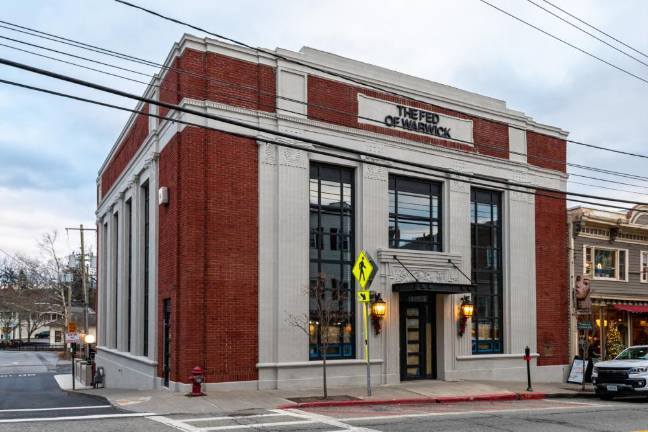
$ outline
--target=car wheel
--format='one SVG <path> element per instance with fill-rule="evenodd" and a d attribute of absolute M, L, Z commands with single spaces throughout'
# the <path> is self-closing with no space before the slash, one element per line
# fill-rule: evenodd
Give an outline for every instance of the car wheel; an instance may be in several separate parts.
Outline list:
<path fill-rule="evenodd" d="M 613 396 L 608 394 L 604 394 L 599 396 L 601 400 L 609 401 L 613 399 Z"/>

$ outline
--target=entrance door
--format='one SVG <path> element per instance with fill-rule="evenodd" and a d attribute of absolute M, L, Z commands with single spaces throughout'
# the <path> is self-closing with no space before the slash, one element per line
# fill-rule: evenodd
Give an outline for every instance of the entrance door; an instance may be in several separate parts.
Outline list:
<path fill-rule="evenodd" d="M 401 293 L 400 308 L 400 340 L 401 380 L 424 379 L 436 379 L 435 324 L 435 295 Z"/>
<path fill-rule="evenodd" d="M 163 358 L 164 387 L 169 387 L 170 367 L 170 353 L 171 333 L 170 329 L 171 325 L 171 299 L 164 299 L 163 308 L 163 327 L 164 335 Z"/>

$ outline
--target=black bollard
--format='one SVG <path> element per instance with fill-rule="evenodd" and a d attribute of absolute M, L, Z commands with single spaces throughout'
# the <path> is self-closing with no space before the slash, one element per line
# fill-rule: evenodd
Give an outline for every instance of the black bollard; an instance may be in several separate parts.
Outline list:
<path fill-rule="evenodd" d="M 526 362 L 527 370 L 527 380 L 528 384 L 527 389 L 528 393 L 533 391 L 531 383 L 530 362 L 531 361 L 530 348 L 527 346 L 525 349 L 525 354 L 524 358 Z"/>

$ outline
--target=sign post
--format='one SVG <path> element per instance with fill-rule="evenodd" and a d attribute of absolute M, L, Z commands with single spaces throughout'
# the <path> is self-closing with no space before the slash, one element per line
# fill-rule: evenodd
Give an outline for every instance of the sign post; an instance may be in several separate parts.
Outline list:
<path fill-rule="evenodd" d="M 370 365 L 368 319 L 368 306 L 371 300 L 369 288 L 374 277 L 378 267 L 368 253 L 363 249 L 358 257 L 352 270 L 354 276 L 358 282 L 361 288 L 358 292 L 358 302 L 363 303 L 363 328 L 364 350 L 364 354 L 367 370 L 367 395 L 371 397 L 371 376 Z"/>

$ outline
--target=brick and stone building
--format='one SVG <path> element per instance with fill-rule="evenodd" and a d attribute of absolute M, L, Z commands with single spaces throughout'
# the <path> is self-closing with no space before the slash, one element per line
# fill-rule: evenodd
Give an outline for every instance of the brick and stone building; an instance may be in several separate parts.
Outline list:
<path fill-rule="evenodd" d="M 362 384 L 365 380 L 361 309 L 350 269 L 359 251 L 366 250 L 379 266 L 371 288 L 388 303 L 381 332 L 370 331 L 371 364 L 374 383 L 393 383 L 408 379 L 525 379 L 523 348 L 531 347 L 535 380 L 561 380 L 568 361 L 568 273 L 566 202 L 548 194 L 533 195 L 536 187 L 566 190 L 566 131 L 540 123 L 494 99 L 313 49 L 274 51 L 282 57 L 186 35 L 172 50 L 159 74 L 144 93 L 146 97 L 299 137 L 293 140 L 141 102 L 99 170 L 97 221 L 99 236 L 99 322 L 97 363 L 105 368 L 108 387 L 185 389 L 192 366 L 204 367 L 208 387 L 287 388 L 320 385 L 321 338 L 328 340 L 329 379 L 332 384 Z M 324 326 L 312 295 L 313 287 L 321 287 L 336 319 Z M 460 305 L 467 295 L 475 305 L 475 313 L 460 335 Z M 172 118 L 190 122 L 196 126 L 177 123 Z"/>

